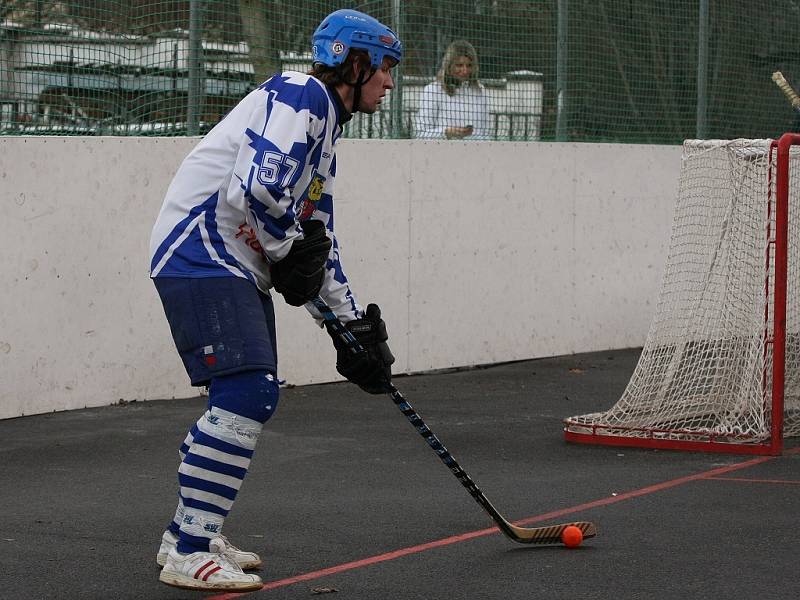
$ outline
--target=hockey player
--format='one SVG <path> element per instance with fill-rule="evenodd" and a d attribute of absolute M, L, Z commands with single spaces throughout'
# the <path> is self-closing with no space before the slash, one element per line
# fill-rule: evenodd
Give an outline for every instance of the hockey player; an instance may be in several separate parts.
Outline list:
<path fill-rule="evenodd" d="M 338 10 L 324 19 L 312 36 L 314 70 L 309 74 L 286 72 L 276 74 L 244 98 L 186 157 L 169 187 L 151 237 L 151 272 L 178 350 L 193 386 L 209 386 L 208 408 L 191 429 L 180 449 L 178 506 L 157 553 L 161 582 L 188 589 L 247 591 L 261 588 L 261 578 L 243 571 L 261 565 L 259 555 L 236 548 L 222 533 L 223 524 L 244 478 L 264 423 L 274 414 L 279 396 L 274 313 L 270 288 L 276 289 L 291 306 L 305 306 L 319 324 L 323 319 L 308 301 L 319 294 L 364 346 L 365 352 L 354 356 L 332 335 L 337 351 L 337 371 L 369 393 L 385 393 L 390 385 L 392 357 L 379 307 L 372 303 L 364 311 L 353 293 L 341 266 L 333 219 L 333 185 L 336 172 L 335 144 L 353 112 L 374 113 L 394 85 L 391 70 L 402 58 L 402 46 L 394 32 L 370 16 L 353 10 Z"/>

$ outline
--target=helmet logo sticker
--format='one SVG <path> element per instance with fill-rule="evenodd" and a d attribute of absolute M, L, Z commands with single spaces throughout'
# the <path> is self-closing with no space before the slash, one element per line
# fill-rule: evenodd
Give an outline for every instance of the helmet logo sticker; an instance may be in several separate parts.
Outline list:
<path fill-rule="evenodd" d="M 385 35 L 381 35 L 380 37 L 379 35 L 379 40 L 383 43 L 390 46 L 394 43 L 394 39 L 392 37 Z"/>
<path fill-rule="evenodd" d="M 341 41 L 337 40 L 338 41 L 334 41 L 331 48 L 333 53 L 336 55 L 339 55 L 343 53 L 345 49 L 345 46 Z"/>

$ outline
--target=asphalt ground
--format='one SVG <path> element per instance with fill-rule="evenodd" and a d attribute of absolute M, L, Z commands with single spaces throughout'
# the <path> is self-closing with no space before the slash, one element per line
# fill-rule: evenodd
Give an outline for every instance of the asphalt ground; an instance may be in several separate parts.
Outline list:
<path fill-rule="evenodd" d="M 782 457 L 754 457 L 572 445 L 562 441 L 561 418 L 607 408 L 619 397 L 636 364 L 638 348 L 520 362 L 479 369 L 396 378 L 395 383 L 505 518 L 531 526 L 575 520 L 594 520 L 600 533 L 577 548 L 520 546 L 496 531 L 488 517 L 387 397 L 366 395 L 348 383 L 285 389 L 275 417 L 268 423 L 225 532 L 237 545 L 262 553 L 265 588 L 248 595 L 257 598 L 407 599 L 758 598 L 796 598 L 800 587 L 796 525 L 800 502 L 800 455 L 792 442 Z M 0 598 L 136 599 L 233 598 L 231 594 L 205 594 L 171 588 L 159 583 L 155 557 L 161 533 L 175 507 L 177 449 L 188 428 L 205 409 L 206 398 L 141 402 L 0 421 Z"/>

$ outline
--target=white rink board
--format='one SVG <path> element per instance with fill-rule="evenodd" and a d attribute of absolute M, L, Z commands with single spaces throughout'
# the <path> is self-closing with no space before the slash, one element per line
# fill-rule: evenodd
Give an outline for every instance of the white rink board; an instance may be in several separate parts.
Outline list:
<path fill-rule="evenodd" d="M 660 284 L 680 166 L 681 147 L 640 145 L 344 140 L 339 144 L 335 218 L 345 269 L 360 302 L 378 301 L 384 312 L 399 373 L 636 346 L 644 342 Z M 149 232 L 173 172 L 197 140 L 184 138 L 5 138 L 0 138 L 0 177 L 4 214 L 0 227 L 3 287 L 0 291 L 0 418 L 137 400 L 194 396 L 175 350 L 155 291 L 148 277 Z M 303 310 L 290 308 L 277 300 L 280 376 L 295 385 L 338 380 L 330 341 Z"/>

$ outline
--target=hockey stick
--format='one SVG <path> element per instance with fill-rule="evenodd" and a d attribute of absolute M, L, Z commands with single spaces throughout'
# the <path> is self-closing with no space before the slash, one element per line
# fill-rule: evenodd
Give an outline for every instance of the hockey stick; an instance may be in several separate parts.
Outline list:
<path fill-rule="evenodd" d="M 772 79 L 778 87 L 782 90 L 786 97 L 790 102 L 795 111 L 800 112 L 800 98 L 780 71 L 777 71 L 772 74 Z"/>
<path fill-rule="evenodd" d="M 448 468 L 489 515 L 505 535 L 514 541 L 527 544 L 553 544 L 562 543 L 561 535 L 568 526 L 576 526 L 582 531 L 584 539 L 593 537 L 597 534 L 596 526 L 590 522 L 581 521 L 534 528 L 525 528 L 514 525 L 506 520 L 495 508 L 437 437 L 424 422 L 417 412 L 394 386 L 390 383 L 388 392 L 396 405 Z M 352 334 L 341 322 L 321 298 L 317 297 L 311 301 L 334 331 L 353 353 L 365 352 L 363 348 Z"/>

